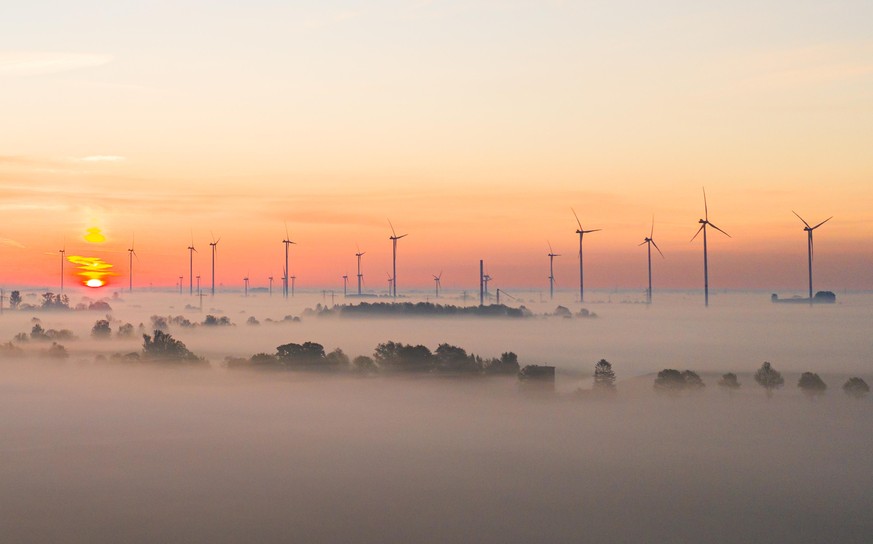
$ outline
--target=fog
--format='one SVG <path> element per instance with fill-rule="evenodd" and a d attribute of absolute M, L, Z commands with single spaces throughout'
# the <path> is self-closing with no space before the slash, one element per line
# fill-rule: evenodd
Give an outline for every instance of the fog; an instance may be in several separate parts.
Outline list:
<path fill-rule="evenodd" d="M 636 304 L 637 294 L 592 292 L 588 308 L 597 318 L 320 318 L 303 316 L 299 322 L 274 322 L 331 299 L 307 292 L 291 298 L 226 294 L 204 299 L 204 312 L 184 308 L 200 304 L 194 296 L 137 293 L 110 301 L 113 332 L 123 322 L 148 325 L 150 315 L 182 315 L 199 322 L 209 313 L 230 318 L 235 327 L 170 327 L 170 332 L 211 364 L 202 368 L 173 368 L 145 363 L 95 362 L 95 355 L 140 351 L 143 338 L 100 340 L 90 338 L 90 327 L 107 312 L 7 312 L 0 316 L 0 341 L 30 330 L 37 316 L 45 329 L 70 329 L 79 339 L 61 341 L 71 356 L 60 361 L 40 355 L 52 342 L 21 342 L 27 357 L 0 359 L 0 528 L 5 540 L 17 542 L 229 542 L 252 541 L 347 542 L 576 542 L 580 541 L 761 542 L 863 542 L 870 538 L 873 489 L 871 398 L 849 399 L 839 388 L 854 374 L 873 384 L 873 295 L 841 294 L 835 306 L 771 305 L 768 293 L 718 294 L 706 310 L 695 293 L 656 294 L 654 305 Z M 559 367 L 555 395 L 527 395 L 514 377 L 358 376 L 343 373 L 261 372 L 223 368 L 224 357 L 274 351 L 280 343 L 314 341 L 352 356 L 371 354 L 377 343 L 389 340 L 435 347 L 445 341 L 487 358 L 514 350 L 521 364 L 551 364 Z M 653 391 L 653 374 L 666 367 L 698 371 L 708 386 L 701 392 L 665 395 Z M 573 394 L 590 387 L 593 364 L 608 358 L 618 377 L 616 396 L 605 398 Z M 766 359 L 785 375 L 785 386 L 769 399 L 750 376 Z M 825 395 L 812 401 L 796 389 L 802 371 L 818 372 L 830 386 Z M 538 294 L 520 296 L 534 313 L 551 312 L 559 303 L 578 311 L 570 292 L 541 303 Z M 743 386 L 731 395 L 715 385 L 719 374 L 736 371 Z M 245 325 L 251 315 L 262 324 Z"/>

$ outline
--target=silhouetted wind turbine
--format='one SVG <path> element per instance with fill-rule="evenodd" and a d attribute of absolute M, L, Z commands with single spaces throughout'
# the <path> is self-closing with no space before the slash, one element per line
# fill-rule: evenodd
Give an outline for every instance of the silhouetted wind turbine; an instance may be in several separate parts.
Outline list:
<path fill-rule="evenodd" d="M 191 241 L 191 245 L 187 248 L 189 251 L 189 294 L 193 296 L 193 252 L 197 251 L 194 246 L 193 235 L 192 231 Z"/>
<path fill-rule="evenodd" d="M 362 294 L 362 280 L 363 276 L 361 266 L 361 257 L 366 253 L 360 251 L 360 248 L 356 246 L 358 251 L 356 252 L 357 264 L 357 287 L 358 295 L 361 296 Z"/>
<path fill-rule="evenodd" d="M 391 296 L 392 294 L 392 289 L 393 281 L 394 281 L 390 274 L 387 271 L 386 274 L 388 277 L 387 281 L 388 283 L 388 295 Z"/>
<path fill-rule="evenodd" d="M 269 295 L 272 296 L 272 289 L 274 277 L 272 275 L 268 277 L 269 283 Z"/>
<path fill-rule="evenodd" d="M 247 297 L 248 295 L 249 278 L 247 273 L 247 276 L 243 278 L 244 284 L 244 296 Z"/>
<path fill-rule="evenodd" d="M 295 244 L 295 242 L 291 241 L 287 226 L 287 222 L 285 225 L 286 235 L 282 242 L 285 247 L 285 273 L 283 279 L 283 296 L 287 299 L 289 292 L 288 278 L 289 262 L 289 248 L 290 244 Z"/>
<path fill-rule="evenodd" d="M 196 277 L 197 283 L 198 296 L 199 295 L 201 294 L 200 283 L 201 276 L 198 274 Z M 201 305 L 202 303 L 202 297 L 201 299 Z"/>
<path fill-rule="evenodd" d="M 132 236 L 132 241 L 131 246 L 128 250 L 129 254 L 129 292 L 132 292 L 133 266 L 133 258 L 136 254 L 135 253 L 135 238 L 136 237 Z"/>
<path fill-rule="evenodd" d="M 663 254 L 653 239 L 654 216 L 649 237 L 645 237 L 643 241 L 639 246 L 648 245 L 647 249 L 648 257 L 648 278 L 647 301 L 650 305 L 652 301 L 652 271 L 651 248 L 653 245 L 661 256 L 664 257 Z"/>
<path fill-rule="evenodd" d="M 440 294 L 441 284 L 441 279 L 442 271 L 437 275 L 433 275 L 433 280 L 434 278 L 435 284 L 436 298 L 439 298 Z"/>
<path fill-rule="evenodd" d="M 344 297 L 347 296 L 348 276 L 348 274 L 346 274 L 342 276 L 344 288 Z"/>
<path fill-rule="evenodd" d="M 553 258 L 561 255 L 553 253 L 553 249 L 549 241 L 549 252 L 548 254 L 550 266 L 550 273 L 549 277 L 550 287 L 550 299 L 553 299 L 554 295 L 554 290 L 555 280 L 553 268 Z"/>
<path fill-rule="evenodd" d="M 216 240 L 212 234 L 213 241 L 209 244 L 212 249 L 212 257 L 211 278 L 212 282 L 211 289 L 211 295 L 214 296 L 215 292 L 215 262 L 216 252 L 217 246 L 220 241 L 220 237 Z"/>
<path fill-rule="evenodd" d="M 491 275 L 487 273 L 482 277 L 482 280 L 484 284 L 484 297 L 489 298 L 490 296 L 488 288 L 488 284 L 492 279 Z"/>
<path fill-rule="evenodd" d="M 389 219 L 389 225 L 392 231 L 392 236 L 388 238 L 392 241 L 393 255 L 393 275 L 392 279 L 393 283 L 393 296 L 396 300 L 397 293 L 396 274 L 396 264 L 397 242 L 400 239 L 408 235 L 409 234 L 405 234 L 398 236 L 395 231 L 393 226 Z"/>
<path fill-rule="evenodd" d="M 179 277 L 179 285 L 180 295 L 184 294 L 183 293 L 183 277 L 181 274 Z"/>
<path fill-rule="evenodd" d="M 584 234 L 600 231 L 601 229 L 594 229 L 584 230 L 576 212 L 571 208 L 572 211 L 577 222 L 578 228 L 576 232 L 579 236 L 579 257 L 580 279 L 580 303 L 584 303 L 584 278 L 583 255 L 583 238 Z"/>
<path fill-rule="evenodd" d="M 807 232 L 808 236 L 808 264 L 809 286 L 809 299 L 811 303 L 813 299 L 812 263 L 814 252 L 813 235 L 813 231 L 818 228 L 831 219 L 833 216 L 812 227 L 800 216 L 796 212 L 792 211 L 804 224 L 805 226 L 803 230 Z"/>
<path fill-rule="evenodd" d="M 291 277 L 290 275 L 291 282 L 290 293 L 293 298 L 295 291 L 295 286 L 296 276 L 292 275 Z"/>
<path fill-rule="evenodd" d="M 699 220 L 700 227 L 697 232 L 691 240 L 692 241 L 699 235 L 702 230 L 703 234 L 704 262 L 705 300 L 705 306 L 708 306 L 708 263 L 707 240 L 707 234 L 706 227 L 709 226 L 724 234 L 729 237 L 731 236 L 708 220 L 708 207 L 704 188 L 703 192 L 705 208 L 705 217 Z"/>
<path fill-rule="evenodd" d="M 64 275 L 65 253 L 65 241 L 62 248 L 59 252 L 61 258 L 61 262 L 60 271 L 61 271 L 60 278 L 60 292 L 63 293 L 64 287 Z"/>

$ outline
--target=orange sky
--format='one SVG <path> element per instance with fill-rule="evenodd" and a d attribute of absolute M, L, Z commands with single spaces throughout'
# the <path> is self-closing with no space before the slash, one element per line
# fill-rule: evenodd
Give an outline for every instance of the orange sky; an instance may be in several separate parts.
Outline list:
<path fill-rule="evenodd" d="M 579 275 L 573 206 L 587 228 L 604 228 L 586 239 L 586 286 L 642 288 L 645 282 L 644 248 L 638 247 L 655 215 L 655 238 L 668 258 L 655 262 L 655 286 L 685 288 L 702 284 L 701 244 L 689 243 L 702 213 L 701 186 L 708 187 L 711 220 L 733 237 L 711 237 L 711 284 L 716 288 L 805 289 L 806 240 L 792 208 L 812 222 L 835 217 L 816 233 L 816 288 L 873 290 L 873 159 L 868 147 L 873 138 L 873 46 L 866 23 L 873 9 L 867 4 L 807 6 L 772 0 L 756 6 L 755 18 L 742 6 L 660 6 L 631 2 L 594 6 L 573 2 L 378 2 L 366 3 L 227 4 L 193 10 L 122 4 L 110 14 L 88 1 L 76 6 L 82 25 L 70 27 L 71 8 L 22 5 L 0 23 L 0 158 L 0 282 L 8 286 L 57 284 L 58 250 L 66 242 L 69 254 L 96 255 L 115 265 L 116 281 L 126 285 L 128 246 L 136 233 L 137 285 L 173 285 L 186 271 L 191 232 L 198 250 L 194 272 L 208 275 L 210 231 L 221 237 L 217 281 L 238 287 L 247 273 L 255 286 L 265 286 L 268 275 L 282 276 L 284 222 L 293 232 L 292 269 L 301 287 L 340 287 L 342 273 L 354 274 L 355 243 L 361 246 L 368 285 L 382 290 L 390 263 L 388 218 L 409 237 L 401 240 L 398 273 L 402 286 L 428 287 L 441 269 L 445 288 L 475 288 L 478 259 L 485 258 L 496 284 L 546 289 L 549 241 L 561 256 L 555 260 L 559 287 L 574 287 Z M 102 228 L 107 242 L 88 245 L 83 238 L 90 226 Z"/>

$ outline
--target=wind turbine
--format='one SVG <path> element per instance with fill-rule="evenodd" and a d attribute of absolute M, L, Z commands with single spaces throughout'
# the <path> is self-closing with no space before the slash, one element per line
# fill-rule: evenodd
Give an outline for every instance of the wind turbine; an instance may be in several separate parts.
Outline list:
<path fill-rule="evenodd" d="M 705 208 L 705 217 L 699 220 L 700 227 L 697 232 L 691 240 L 692 241 L 699 235 L 702 230 L 703 234 L 704 261 L 705 303 L 708 308 L 708 289 L 709 285 L 708 280 L 708 264 L 707 241 L 707 234 L 706 227 L 709 226 L 724 234 L 729 237 L 731 236 L 708 220 L 708 207 L 704 187 L 703 192 Z"/>
<path fill-rule="evenodd" d="M 358 251 L 356 252 L 357 264 L 357 284 L 358 296 L 362 296 L 362 282 L 363 276 L 361 266 L 361 257 L 366 253 L 360 251 L 360 248 L 356 246 Z"/>
<path fill-rule="evenodd" d="M 247 297 L 248 295 L 249 278 L 247 273 L 247 276 L 243 278 L 244 283 L 245 287 L 245 292 L 244 296 Z"/>
<path fill-rule="evenodd" d="M 136 237 L 132 236 L 132 241 L 131 246 L 128 250 L 129 254 L 129 292 L 132 292 L 133 266 L 133 258 L 136 254 L 134 249 L 135 245 L 135 238 Z"/>
<path fill-rule="evenodd" d="M 192 231 L 191 241 L 191 245 L 187 248 L 189 251 L 189 294 L 193 296 L 193 252 L 197 251 L 194 246 L 193 235 Z"/>
<path fill-rule="evenodd" d="M 392 279 L 393 283 L 393 296 L 396 300 L 397 295 L 396 274 L 396 263 L 397 241 L 402 238 L 408 235 L 408 234 L 397 236 L 393 226 L 389 220 L 389 225 L 392 231 L 392 236 L 388 238 L 392 241 L 393 255 L 393 275 Z"/>
<path fill-rule="evenodd" d="M 180 295 L 184 294 L 183 293 L 183 277 L 181 274 L 179 277 L 179 283 Z"/>
<path fill-rule="evenodd" d="M 294 296 L 295 288 L 295 284 L 296 276 L 292 275 L 291 277 L 290 275 L 291 282 L 290 293 L 292 297 Z"/>
<path fill-rule="evenodd" d="M 653 245 L 663 259 L 664 256 L 653 239 L 654 216 L 649 236 L 644 238 L 643 242 L 637 245 L 641 246 L 645 244 L 649 246 L 647 247 L 648 259 L 648 280 L 647 299 L 647 303 L 651 304 L 652 300 L 652 272 L 651 249 Z"/>
<path fill-rule="evenodd" d="M 601 231 L 603 229 L 594 229 L 584 230 L 574 209 L 571 209 L 577 222 L 578 228 L 576 232 L 579 236 L 579 257 L 580 279 L 580 303 L 584 303 L 584 278 L 583 255 L 583 238 L 585 234 Z"/>
<path fill-rule="evenodd" d="M 550 300 L 554 298 L 554 290 L 555 280 L 553 268 L 553 261 L 554 257 L 562 255 L 553 253 L 553 249 L 549 241 L 549 252 L 548 254 L 550 266 L 550 274 L 549 278 L 550 286 Z"/>
<path fill-rule="evenodd" d="M 439 298 L 440 294 L 441 284 L 441 279 L 442 271 L 437 275 L 433 275 L 433 280 L 434 278 L 435 284 L 436 298 Z"/>
<path fill-rule="evenodd" d="M 810 303 L 812 303 L 813 297 L 812 266 L 812 263 L 814 251 L 813 236 L 813 231 L 818 228 L 831 219 L 833 216 L 812 227 L 800 216 L 796 212 L 792 211 L 804 224 L 805 226 L 803 230 L 807 232 L 808 238 L 808 264 L 809 286 L 809 297 Z"/>
<path fill-rule="evenodd" d="M 201 293 L 200 284 L 200 280 L 201 276 L 198 274 L 196 277 L 197 281 L 198 295 L 202 294 Z M 202 297 L 201 299 L 201 305 L 202 303 Z"/>
<path fill-rule="evenodd" d="M 220 241 L 220 236 L 217 240 L 212 236 L 213 241 L 209 244 L 212 249 L 212 258 L 211 277 L 212 281 L 211 290 L 211 295 L 214 296 L 215 294 L 215 259 L 217 246 Z"/>
<path fill-rule="evenodd" d="M 60 290 L 63 294 L 64 286 L 64 275 L 65 253 L 65 241 L 63 247 L 59 252 L 61 259 L 61 263 L 60 271 L 61 269 L 60 280 Z"/>
<path fill-rule="evenodd" d="M 482 278 L 482 280 L 484 284 L 484 294 L 485 298 L 489 298 L 490 297 L 488 289 L 488 284 L 492 279 L 491 275 L 486 273 Z"/>
<path fill-rule="evenodd" d="M 295 244 L 295 242 L 291 241 L 287 226 L 287 222 L 285 225 L 286 235 L 282 242 L 285 247 L 285 273 L 283 279 L 283 296 L 287 299 L 289 292 L 288 278 L 289 262 L 289 248 L 290 244 Z"/>
<path fill-rule="evenodd" d="M 268 277 L 269 283 L 269 295 L 272 296 L 272 289 L 274 277 L 272 275 Z"/>
<path fill-rule="evenodd" d="M 348 274 L 346 274 L 342 276 L 344 288 L 344 297 L 347 296 L 348 278 Z"/>
<path fill-rule="evenodd" d="M 385 273 L 388 277 L 387 281 L 388 283 L 388 293 L 390 297 L 392 294 L 392 288 L 394 280 L 388 272 Z"/>

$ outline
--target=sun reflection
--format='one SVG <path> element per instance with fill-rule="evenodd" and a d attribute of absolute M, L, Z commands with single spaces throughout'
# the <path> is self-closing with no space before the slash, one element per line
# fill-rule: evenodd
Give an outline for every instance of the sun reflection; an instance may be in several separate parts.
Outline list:
<path fill-rule="evenodd" d="M 77 275 L 82 278 L 83 285 L 92 288 L 97 288 L 105 286 L 110 276 L 117 275 L 109 270 L 114 266 L 97 257 L 87 257 L 74 255 L 67 258 L 69 262 L 77 265 Z"/>

